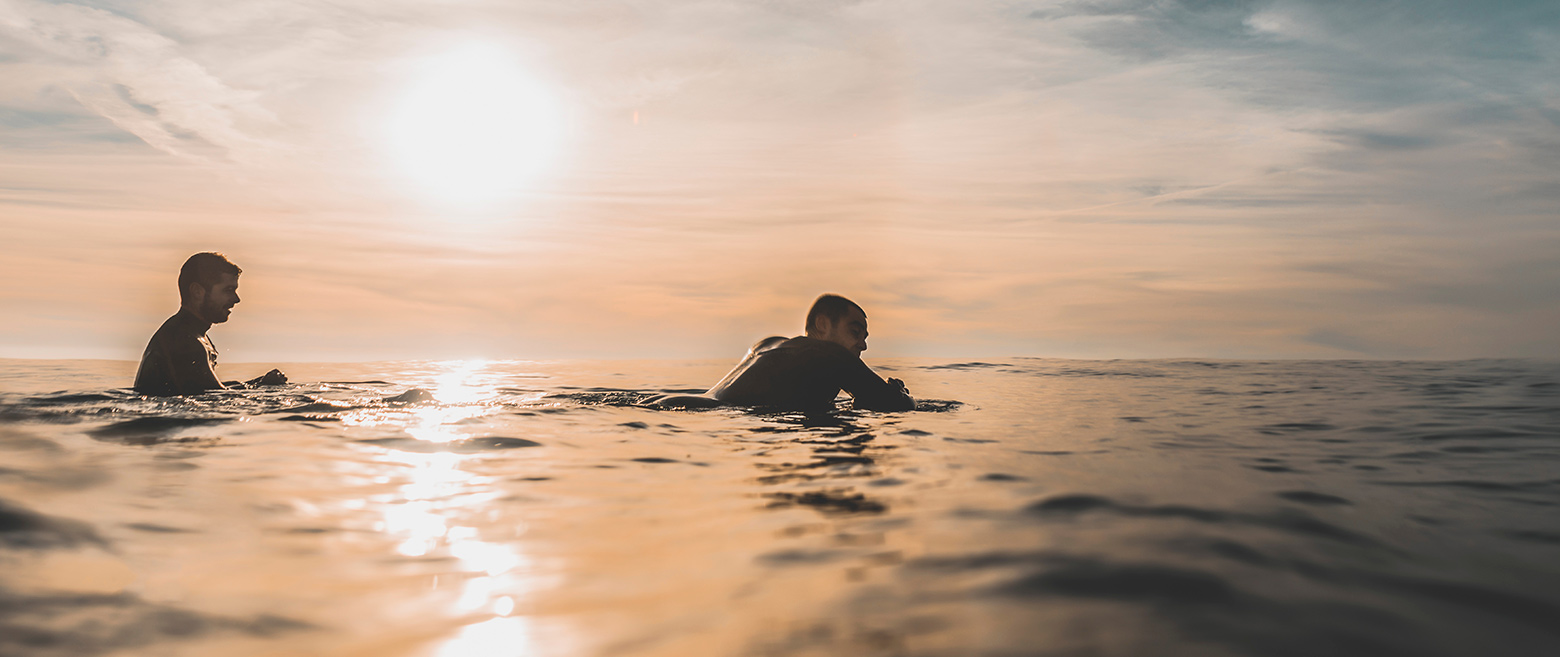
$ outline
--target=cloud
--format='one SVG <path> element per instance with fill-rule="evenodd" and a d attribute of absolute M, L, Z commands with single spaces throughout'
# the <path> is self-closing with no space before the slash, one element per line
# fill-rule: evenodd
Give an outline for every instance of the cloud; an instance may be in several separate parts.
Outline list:
<path fill-rule="evenodd" d="M 49 83 L 63 87 L 82 105 L 157 149 L 180 156 L 208 159 L 243 159 L 266 144 L 238 127 L 240 121 L 270 122 L 275 118 L 254 103 L 254 93 L 232 89 L 195 62 L 181 54 L 178 43 L 140 23 L 107 10 L 71 4 L 27 2 L 11 4 L 2 21 L 5 28 L 39 63 L 65 75 Z"/>

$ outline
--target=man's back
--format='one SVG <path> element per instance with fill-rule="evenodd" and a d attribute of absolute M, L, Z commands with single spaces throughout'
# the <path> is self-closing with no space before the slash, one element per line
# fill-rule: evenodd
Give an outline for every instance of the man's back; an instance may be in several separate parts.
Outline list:
<path fill-rule="evenodd" d="M 808 337 L 784 338 L 776 336 L 760 341 L 728 375 L 706 394 L 726 403 L 798 409 L 831 409 L 835 398 L 842 389 L 854 396 L 856 408 L 876 410 L 913 410 L 914 402 L 905 392 L 883 381 L 852 351 L 836 343 Z"/>
<path fill-rule="evenodd" d="M 191 394 L 222 387 L 214 373 L 217 351 L 205 333 L 211 325 L 183 309 L 171 317 L 154 333 L 145 350 L 135 379 L 134 389 L 143 394 L 163 396 Z"/>

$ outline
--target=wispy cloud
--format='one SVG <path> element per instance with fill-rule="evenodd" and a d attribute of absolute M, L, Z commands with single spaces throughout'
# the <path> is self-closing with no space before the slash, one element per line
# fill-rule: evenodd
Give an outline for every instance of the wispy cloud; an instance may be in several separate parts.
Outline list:
<path fill-rule="evenodd" d="M 52 72 L 48 85 L 61 87 L 83 106 L 155 148 L 177 156 L 217 159 L 245 159 L 250 153 L 265 147 L 265 140 L 248 134 L 238 126 L 245 122 L 264 124 L 274 122 L 274 116 L 255 103 L 256 93 L 232 89 L 198 63 L 181 54 L 178 43 L 140 23 L 103 9 L 71 4 L 21 3 L 9 5 L 3 21 L 8 33 L 20 42 L 14 56 L 27 57 L 35 70 L 45 68 Z"/>

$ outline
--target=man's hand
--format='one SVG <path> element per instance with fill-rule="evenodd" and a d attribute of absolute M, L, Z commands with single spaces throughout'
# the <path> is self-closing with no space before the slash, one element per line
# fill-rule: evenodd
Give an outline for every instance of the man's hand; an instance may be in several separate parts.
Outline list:
<path fill-rule="evenodd" d="M 909 396 L 908 390 L 906 385 L 902 380 L 895 378 L 888 378 L 887 383 L 891 386 L 896 388 L 903 394 Z"/>
<path fill-rule="evenodd" d="M 245 382 L 248 387 L 279 385 L 285 384 L 288 380 L 285 374 L 278 369 L 273 369 L 262 376 Z"/>

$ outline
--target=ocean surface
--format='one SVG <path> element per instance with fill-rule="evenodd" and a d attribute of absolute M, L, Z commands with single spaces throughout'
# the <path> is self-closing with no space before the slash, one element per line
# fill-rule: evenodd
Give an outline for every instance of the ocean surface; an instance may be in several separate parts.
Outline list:
<path fill-rule="evenodd" d="M 134 362 L 0 360 L 0 655 L 641 656 L 937 655 L 944 656 L 1365 655 L 1560 655 L 1560 364 L 1530 361 L 1392 362 L 1001 359 L 985 362 L 868 358 L 879 373 L 904 379 L 921 404 L 916 412 L 766 413 L 743 409 L 659 410 L 636 405 L 656 393 L 703 391 L 732 362 L 414 362 L 282 365 L 293 385 L 180 399 L 142 398 L 127 390 Z M 224 365 L 226 380 L 261 375 L 269 365 Z"/>

